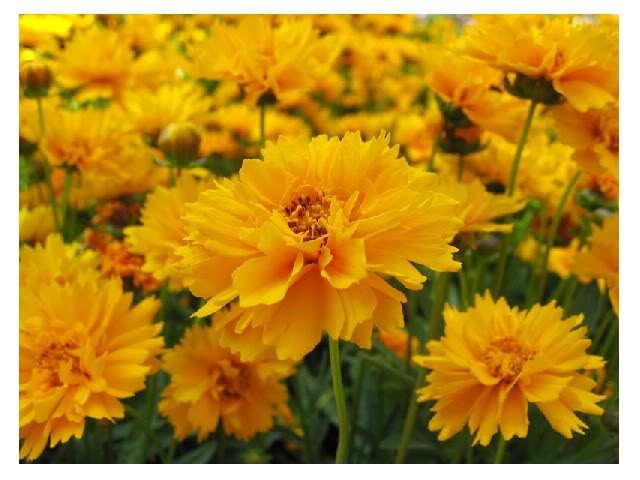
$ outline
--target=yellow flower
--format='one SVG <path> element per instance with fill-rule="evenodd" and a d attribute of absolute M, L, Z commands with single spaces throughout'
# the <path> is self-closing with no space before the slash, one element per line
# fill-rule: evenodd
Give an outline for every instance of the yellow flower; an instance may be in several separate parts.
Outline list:
<path fill-rule="evenodd" d="M 123 293 L 121 282 L 115 279 L 100 282 L 86 277 L 62 285 L 54 281 L 41 287 L 38 292 L 26 291 L 21 299 L 20 332 L 19 350 L 20 354 L 20 438 L 24 440 L 18 457 L 34 460 L 41 454 L 48 442 L 51 447 L 68 441 L 71 436 L 82 437 L 86 417 L 112 420 L 124 417 L 124 409 L 120 399 L 130 397 L 145 387 L 145 376 L 151 371 L 151 362 L 163 348 L 163 339 L 159 334 L 163 324 L 151 322 L 161 303 L 149 297 L 132 308 L 132 293 Z"/>
<path fill-rule="evenodd" d="M 442 117 L 437 107 L 434 102 L 429 102 L 429 107 L 426 112 L 420 112 L 410 113 L 398 116 L 394 131 L 394 140 L 399 144 L 406 149 L 408 160 L 411 164 L 424 165 L 431 157 L 433 153 L 433 146 L 442 126 Z"/>
<path fill-rule="evenodd" d="M 21 46 L 27 46 L 36 48 L 43 51 L 55 52 L 59 50 L 58 39 L 66 39 L 70 34 L 73 23 L 67 16 L 61 15 L 28 14 L 19 16 L 19 41 Z"/>
<path fill-rule="evenodd" d="M 554 90 L 564 96 L 574 109 L 582 111 L 592 108 L 600 108 L 617 98 L 618 82 L 618 40 L 617 29 L 593 24 L 575 25 L 565 18 L 547 19 L 543 22 L 532 23 L 525 15 L 502 15 L 486 17 L 477 17 L 477 24 L 466 29 L 457 48 L 472 57 L 485 62 L 507 73 L 517 73 L 533 79 L 543 79 L 551 84 Z"/>
<path fill-rule="evenodd" d="M 473 444 L 488 445 L 498 428 L 506 441 L 515 436 L 525 438 L 528 432 L 528 402 L 535 403 L 554 429 L 567 438 L 572 438 L 573 432 L 583 434 L 587 426 L 574 412 L 602 415 L 603 409 L 596 403 L 605 398 L 591 392 L 597 383 L 580 371 L 603 367 L 603 358 L 585 353 L 592 341 L 585 337 L 587 330 L 585 326 L 577 328 L 583 321 L 583 315 L 573 316 L 562 321 L 563 310 L 554 303 L 544 306 L 536 305 L 528 312 L 509 307 L 503 298 L 494 303 L 487 291 L 484 297 L 475 295 L 475 306 L 462 313 L 445 306 L 445 335 L 440 340 L 427 342 L 428 356 L 414 356 L 415 362 L 433 371 L 427 376 L 428 385 L 420 390 L 418 401 L 437 400 L 432 409 L 435 413 L 429 424 L 430 431 L 440 431 L 438 439 L 444 441 L 457 433 L 468 423 L 470 432 L 476 435 Z"/>
<path fill-rule="evenodd" d="M 382 276 L 394 276 L 408 288 L 419 290 L 426 279 L 411 263 L 418 263 L 438 271 L 457 271 L 461 266 L 451 258 L 456 249 L 448 243 L 462 224 L 454 215 L 455 201 L 426 187 L 431 175 L 411 168 L 398 155 L 398 147 L 388 148 L 389 137 L 383 135 L 364 143 L 358 133 L 349 133 L 342 139 L 320 136 L 308 141 L 300 138 L 280 137 L 276 144 L 269 142 L 263 152 L 264 160 L 244 160 L 238 181 L 224 180 L 217 189 L 203 192 L 196 203 L 188 204 L 184 220 L 189 244 L 176 250 L 186 271 L 186 283 L 193 294 L 209 300 L 195 315 L 207 316 L 237 298 L 243 314 L 219 321 L 216 325 L 227 332 L 244 359 L 253 359 L 261 342 L 275 347 L 279 358 L 300 359 L 318 344 L 324 330 L 334 337 L 348 340 L 369 348 L 373 326 L 388 330 L 403 326 L 401 303 L 407 299 L 387 283 Z"/>
<path fill-rule="evenodd" d="M 316 78 L 328 71 L 339 52 L 339 45 L 335 36 L 329 35 L 320 38 L 318 32 L 314 30 L 310 19 L 287 22 L 273 28 L 268 19 L 255 15 L 246 15 L 241 18 L 236 25 L 229 25 L 218 21 L 212 26 L 210 38 L 189 49 L 189 54 L 193 61 L 190 67 L 192 75 L 201 78 L 234 80 L 245 89 L 247 103 L 254 104 L 263 93 L 271 92 L 280 100 L 312 87 Z"/>
<path fill-rule="evenodd" d="M 288 391 L 282 380 L 294 373 L 290 362 L 276 360 L 274 355 L 265 353 L 251 362 L 242 362 L 238 356 L 219 344 L 218 337 L 213 328 L 196 325 L 186 331 L 180 343 L 164 353 L 163 368 L 171 377 L 171 382 L 162 394 L 159 410 L 175 428 L 175 435 L 180 441 L 195 430 L 199 442 L 216 430 L 220 419 L 226 433 L 245 441 L 260 432 L 270 431 L 276 416 L 292 417 L 287 405 Z"/>
<path fill-rule="evenodd" d="M 468 183 L 463 183 L 450 178 L 439 178 L 438 184 L 434 189 L 458 201 L 459 203 L 456 210 L 456 214 L 464 223 L 459 233 L 484 232 L 510 232 L 513 224 L 507 223 L 493 223 L 495 219 L 521 210 L 526 204 L 526 199 L 512 196 L 493 194 L 487 191 L 482 183 L 477 178 Z"/>
<path fill-rule="evenodd" d="M 572 157 L 583 170 L 597 176 L 609 175 L 618 180 L 619 176 L 619 123 L 618 104 L 617 102 L 600 109 L 590 109 L 583 113 L 579 112 L 566 105 L 553 108 L 553 115 L 558 133 L 558 140 L 577 149 Z"/>
<path fill-rule="evenodd" d="M 210 99 L 204 96 L 203 88 L 195 84 L 187 82 L 164 84 L 158 89 L 140 89 L 123 92 L 122 105 L 126 113 L 126 123 L 131 130 L 149 135 L 156 138 L 162 129 L 172 123 L 183 122 L 191 122 L 200 124 L 210 109 Z"/>
<path fill-rule="evenodd" d="M 427 85 L 439 96 L 448 103 L 461 110 L 470 121 L 484 129 L 498 133 L 510 141 L 515 142 L 525 118 L 527 106 L 526 102 L 504 93 L 500 90 L 501 74 L 497 71 L 486 65 L 461 56 L 450 53 L 437 46 L 425 47 L 426 62 L 429 69 L 426 78 Z"/>
<path fill-rule="evenodd" d="M 156 279 L 162 281 L 169 277 L 175 286 L 183 285 L 175 265 L 182 259 L 175 254 L 175 250 L 186 243 L 182 217 L 186 211 L 185 204 L 197 200 L 200 193 L 205 190 L 216 187 L 213 179 L 205 179 L 198 182 L 193 173 L 189 172 L 181 175 L 177 180 L 175 186 L 171 188 L 160 186 L 147 196 L 146 203 L 141 216 L 142 225 L 130 226 L 123 230 L 126 240 L 131 252 L 143 255 L 145 260 L 142 270 L 152 274 Z"/>
<path fill-rule="evenodd" d="M 593 224 L 593 232 L 588 250 L 577 253 L 574 264 L 574 274 L 588 278 L 604 280 L 609 290 L 609 296 L 615 312 L 619 314 L 619 214 L 605 218 L 602 228 Z"/>
<path fill-rule="evenodd" d="M 41 287 L 51 283 L 65 284 L 86 276 L 98 277 L 97 267 L 100 261 L 95 252 L 88 250 L 83 251 L 77 243 L 65 245 L 60 235 L 56 233 L 48 236 L 43 244 L 38 244 L 34 246 L 24 245 L 20 250 L 19 273 L 19 284 L 21 293 L 26 290 L 31 290 L 37 293 Z"/>
<path fill-rule="evenodd" d="M 19 215 L 19 241 L 42 241 L 51 233 L 55 231 L 55 227 L 52 208 L 47 205 L 40 205 L 32 209 L 26 208 L 20 208 Z"/>

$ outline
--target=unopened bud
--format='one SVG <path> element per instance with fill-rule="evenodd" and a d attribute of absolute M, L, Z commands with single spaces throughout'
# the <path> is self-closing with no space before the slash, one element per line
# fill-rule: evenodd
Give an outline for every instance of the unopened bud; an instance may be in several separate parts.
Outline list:
<path fill-rule="evenodd" d="M 607 429 L 613 432 L 619 432 L 619 411 L 613 408 L 609 408 L 603 413 L 602 419 L 603 423 Z"/>
<path fill-rule="evenodd" d="M 167 126 L 161 133 L 158 140 L 158 146 L 170 161 L 178 161 L 182 163 L 184 160 L 188 161 L 196 158 L 200 149 L 201 136 L 196 126 L 190 123 L 184 122 L 174 123 Z"/>
<path fill-rule="evenodd" d="M 501 246 L 501 241 L 498 236 L 493 234 L 487 233 L 483 233 L 477 235 L 476 242 L 476 249 L 479 254 L 484 255 L 490 255 L 495 253 L 499 251 Z"/>
<path fill-rule="evenodd" d="M 23 86 L 24 90 L 24 95 L 31 98 L 46 97 L 53 80 L 53 75 L 50 67 L 46 62 L 39 60 L 31 60 L 22 64 L 20 68 L 20 82 Z"/>
<path fill-rule="evenodd" d="M 556 91 L 551 81 L 541 77 L 530 77 L 520 73 L 516 73 L 515 77 L 504 76 L 503 81 L 504 86 L 507 92 L 516 97 L 534 101 L 546 105 L 555 105 L 561 103 L 564 99 L 563 95 Z"/>

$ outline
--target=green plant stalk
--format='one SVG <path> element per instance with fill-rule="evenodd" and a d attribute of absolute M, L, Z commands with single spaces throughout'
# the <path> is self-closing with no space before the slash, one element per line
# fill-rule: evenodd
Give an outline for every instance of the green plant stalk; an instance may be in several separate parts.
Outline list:
<path fill-rule="evenodd" d="M 460 292 L 461 306 L 465 311 L 468 307 L 468 300 L 469 296 L 466 276 L 461 268 L 458 272 L 459 288 Z"/>
<path fill-rule="evenodd" d="M 605 331 L 607 326 L 611 321 L 614 315 L 612 308 L 607 313 L 602 319 L 594 335 L 592 345 L 593 349 L 597 349 L 602 340 Z"/>
<path fill-rule="evenodd" d="M 475 272 L 471 286 L 469 294 L 469 303 L 473 303 L 474 298 L 476 293 L 480 292 L 481 294 L 484 286 L 484 277 L 486 266 L 486 260 L 480 256 L 479 256 L 476 267 Z"/>
<path fill-rule="evenodd" d="M 440 137 L 444 130 L 443 126 L 438 132 L 434 141 L 431 154 L 429 160 L 427 164 L 427 172 L 433 172 L 435 160 L 440 144 Z"/>
<path fill-rule="evenodd" d="M 571 192 L 576 184 L 582 172 L 578 170 L 573 177 L 565 189 L 553 217 L 550 233 L 546 241 L 541 268 L 542 268 L 538 291 L 536 297 L 535 303 L 541 303 L 544 292 L 548 270 L 548 260 L 551 248 L 552 248 L 556 237 L 558 227 L 561 219 L 563 210 Z"/>
<path fill-rule="evenodd" d="M 67 217 L 68 199 L 70 190 L 72 183 L 72 175 L 70 171 L 66 171 L 64 184 L 60 209 L 60 218 L 63 238 L 68 241 L 67 222 Z"/>
<path fill-rule="evenodd" d="M 266 110 L 266 106 L 262 101 L 260 104 L 260 147 L 264 149 L 265 143 L 265 126 Z"/>
<path fill-rule="evenodd" d="M 395 464 L 400 464 L 405 463 L 408 452 L 408 448 L 411 436 L 415 425 L 415 421 L 417 413 L 417 390 L 421 387 L 425 374 L 425 369 L 419 365 L 417 372 L 412 394 L 405 419 L 403 425 L 400 442 L 395 460 Z M 438 322 L 441 317 L 443 307 L 446 300 L 447 287 L 449 279 L 448 272 L 440 272 L 436 280 L 434 301 L 432 305 L 429 329 L 427 337 L 427 341 L 434 339 L 438 331 Z"/>
<path fill-rule="evenodd" d="M 56 198 L 51 176 L 51 169 L 45 155 L 44 157 L 45 179 L 49 196 L 49 201 L 51 205 L 55 226 L 58 233 L 62 234 L 62 226 L 59 219 Z M 45 133 L 45 124 L 41 97 L 37 97 L 37 106 L 41 141 L 44 137 Z"/>
<path fill-rule="evenodd" d="M 349 434 L 349 425 L 345 395 L 342 380 L 339 346 L 338 341 L 328 336 L 330 359 L 333 387 L 339 423 L 339 437 L 335 463 L 340 464 L 345 462 L 347 450 Z"/>
<path fill-rule="evenodd" d="M 509 197 L 513 195 L 515 188 L 517 173 L 522 154 L 530 129 L 537 104 L 535 101 L 531 101 L 528 112 L 521 134 L 516 150 L 508 183 L 506 193 Z M 495 297 L 499 297 L 505 272 L 507 257 L 507 251 L 513 234 L 509 233 L 503 238 L 500 255 L 498 263 L 497 272 L 492 292 Z"/>
<path fill-rule="evenodd" d="M 365 372 L 363 364 L 363 360 L 360 356 L 357 361 L 356 374 L 356 381 L 354 391 L 352 407 L 351 426 L 349 433 L 347 460 L 349 464 L 352 460 L 354 448 L 355 433 L 358 425 L 358 421 L 360 406 L 360 399 Z"/>
<path fill-rule="evenodd" d="M 494 464 L 502 464 L 503 459 L 505 451 L 505 442 L 504 438 L 500 433 L 498 443 L 496 454 L 494 461 Z"/>
<path fill-rule="evenodd" d="M 561 305 L 564 311 L 566 312 L 572 307 L 575 296 L 575 292 L 577 287 L 578 281 L 577 277 L 575 275 L 571 275 L 569 279 L 568 285 L 562 299 Z"/>

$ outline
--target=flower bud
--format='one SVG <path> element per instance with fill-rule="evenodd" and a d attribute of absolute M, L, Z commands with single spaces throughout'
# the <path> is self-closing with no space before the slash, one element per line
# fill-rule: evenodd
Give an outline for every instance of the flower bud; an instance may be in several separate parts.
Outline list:
<path fill-rule="evenodd" d="M 614 432 L 619 432 L 619 413 L 618 409 L 610 408 L 604 412 L 602 419 L 603 423 L 608 430 Z"/>
<path fill-rule="evenodd" d="M 518 72 L 513 80 L 509 76 L 505 75 L 503 79 L 503 83 L 507 92 L 516 97 L 537 102 L 546 105 L 555 105 L 562 102 L 565 98 L 558 92 L 557 92 L 550 81 L 544 78 L 529 77 Z"/>
<path fill-rule="evenodd" d="M 53 80 L 53 75 L 49 66 L 46 62 L 39 60 L 30 60 L 22 64 L 20 68 L 20 82 L 23 86 L 25 96 L 31 98 L 46 97 Z"/>
<path fill-rule="evenodd" d="M 169 160 L 171 162 L 177 162 L 182 163 L 187 162 L 196 158 L 200 149 L 201 136 L 196 126 L 190 123 L 184 122 L 174 123 L 167 126 L 160 134 L 158 141 L 158 146 Z"/>
<path fill-rule="evenodd" d="M 495 253 L 499 252 L 501 245 L 501 240 L 497 235 L 489 233 L 479 233 L 476 239 L 476 248 L 477 252 L 481 255 L 491 255 Z"/>

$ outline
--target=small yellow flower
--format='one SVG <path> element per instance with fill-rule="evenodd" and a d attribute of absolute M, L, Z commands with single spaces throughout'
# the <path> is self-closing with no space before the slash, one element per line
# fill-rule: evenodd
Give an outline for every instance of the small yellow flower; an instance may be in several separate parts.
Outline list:
<path fill-rule="evenodd" d="M 19 241 L 43 241 L 51 233 L 55 231 L 55 226 L 52 208 L 47 205 L 40 205 L 32 209 L 26 208 L 21 208 L 19 212 Z"/>
<path fill-rule="evenodd" d="M 615 312 L 619 314 L 619 215 L 615 214 L 605 219 L 602 227 L 593 224 L 593 234 L 590 240 L 590 248 L 577 253 L 574 264 L 574 274 L 588 278 L 604 280 L 609 290 L 609 296 Z"/>
<path fill-rule="evenodd" d="M 417 364 L 432 370 L 427 377 L 428 385 L 418 391 L 420 401 L 437 400 L 432 409 L 435 413 L 429 424 L 430 431 L 440 431 L 438 439 L 444 441 L 456 434 L 468 423 L 470 432 L 476 435 L 473 444 L 488 445 L 498 429 L 506 441 L 515 436 L 525 438 L 528 432 L 528 403 L 535 403 L 554 429 L 569 439 L 575 432 L 582 434 L 587 426 L 574 412 L 602 415 L 603 409 L 596 404 L 605 397 L 591 393 L 597 383 L 580 371 L 601 368 L 604 364 L 602 357 L 586 354 L 591 341 L 585 337 L 588 328 L 579 326 L 583 320 L 582 315 L 562 319 L 564 311 L 553 303 L 545 306 L 535 305 L 531 310 L 523 311 L 509 307 L 503 297 L 495 303 L 487 292 L 484 297 L 476 295 L 475 306 L 462 313 L 447 306 L 444 311 L 445 333 L 440 340 L 427 342 L 428 355 L 413 357 Z"/>
<path fill-rule="evenodd" d="M 555 91 L 564 96 L 574 109 L 582 111 L 592 108 L 600 108 L 617 99 L 618 83 L 618 41 L 617 28 L 590 24 L 574 25 L 566 18 L 546 19 L 541 22 L 533 22 L 524 15 L 501 15 L 497 16 L 478 16 L 476 24 L 467 28 L 462 36 L 458 49 L 472 57 L 487 63 L 507 73 L 517 73 L 532 79 L 542 79 L 550 83 Z"/>
<path fill-rule="evenodd" d="M 215 187 L 214 179 L 205 179 L 198 181 L 192 172 L 186 172 L 178 178 L 174 187 L 169 187 L 160 186 L 147 197 L 145 206 L 142 211 L 141 221 L 142 225 L 131 226 L 124 229 L 126 240 L 131 252 L 143 255 L 145 260 L 142 270 L 151 274 L 160 281 L 170 278 L 174 286 L 182 286 L 181 278 L 175 265 L 182 259 L 175 254 L 176 249 L 186 243 L 182 217 L 186 212 L 185 204 L 196 201 L 201 192 Z"/>
<path fill-rule="evenodd" d="M 283 137 L 263 148 L 264 160 L 244 160 L 238 181 L 224 180 L 217 189 L 203 192 L 196 203 L 188 204 L 184 222 L 189 243 L 175 252 L 184 259 L 185 281 L 194 295 L 208 299 L 196 316 L 209 315 L 237 298 L 243 314 L 222 318 L 215 326 L 228 332 L 221 339 L 226 346 L 232 341 L 244 359 L 252 359 L 262 342 L 275 347 L 279 358 L 300 359 L 319 343 L 323 332 L 369 348 L 373 327 L 388 330 L 403 326 L 401 303 L 406 297 L 383 280 L 385 276 L 394 276 L 408 288 L 419 290 L 426 279 L 410 262 L 421 264 L 438 271 L 456 271 L 461 266 L 451 258 L 456 249 L 448 244 L 462 224 L 455 216 L 455 201 L 428 188 L 431 175 L 411 168 L 398 155 L 398 147 L 388 148 L 389 137 L 383 135 L 364 143 L 358 133 L 349 133 L 342 139 L 320 136 L 311 140 Z"/>
<path fill-rule="evenodd" d="M 218 336 L 213 328 L 196 325 L 186 331 L 180 343 L 164 353 L 163 368 L 171 377 L 171 382 L 162 394 L 159 410 L 175 428 L 175 435 L 178 440 L 182 440 L 193 431 L 197 432 L 198 441 L 203 441 L 210 433 L 214 432 L 221 421 L 226 433 L 245 441 L 260 432 L 268 431 L 272 428 L 275 416 L 292 417 L 287 404 L 288 392 L 281 380 L 293 374 L 293 365 L 289 362 L 276 360 L 274 355 L 265 353 L 250 362 L 242 362 L 238 356 L 219 344 Z"/>
<path fill-rule="evenodd" d="M 232 79 L 245 88 L 247 104 L 254 104 L 263 93 L 271 92 L 279 99 L 286 99 L 287 95 L 296 94 L 300 91 L 306 91 L 313 86 L 315 79 L 328 71 L 339 51 L 339 45 L 335 36 L 329 35 L 320 38 L 310 19 L 286 22 L 274 28 L 264 16 L 246 15 L 241 18 L 236 25 L 229 25 L 218 21 L 212 26 L 210 38 L 197 44 L 188 50 L 193 61 L 190 67 L 190 73 L 199 78 L 222 79 Z"/>
<path fill-rule="evenodd" d="M 27 289 L 21 297 L 20 330 L 20 399 L 20 438 L 24 440 L 18 457 L 33 460 L 38 458 L 48 443 L 51 447 L 68 441 L 72 435 L 81 439 L 87 417 L 112 420 L 124 417 L 124 409 L 120 399 L 130 397 L 145 387 L 145 377 L 151 370 L 154 359 L 162 350 L 161 323 L 152 323 L 161 302 L 149 297 L 132 308 L 132 293 L 123 293 L 121 282 L 115 279 L 100 281 L 87 277 L 62 284 L 54 281 L 40 287 L 38 293 Z"/>

